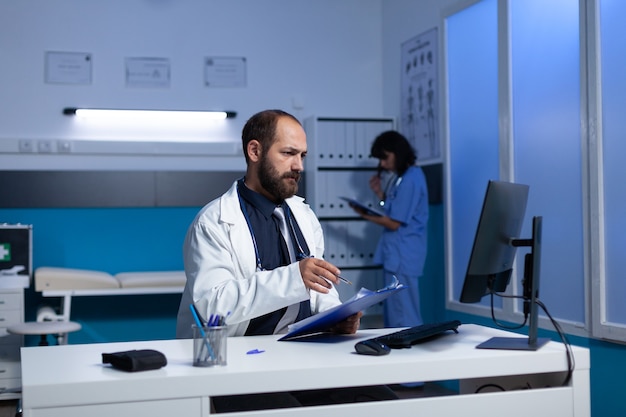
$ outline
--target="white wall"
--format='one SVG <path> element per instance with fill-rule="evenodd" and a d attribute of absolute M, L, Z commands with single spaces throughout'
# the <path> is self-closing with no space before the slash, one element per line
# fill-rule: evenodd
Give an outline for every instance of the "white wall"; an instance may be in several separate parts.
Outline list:
<path fill-rule="evenodd" d="M 383 113 L 399 118 L 400 113 L 401 93 L 401 47 L 402 43 L 435 27 L 439 28 L 439 36 L 441 36 L 441 29 L 442 13 L 447 10 L 458 7 L 469 2 L 469 0 L 382 0 L 383 10 L 382 14 L 383 20 L 383 42 L 382 46 L 383 50 L 382 58 L 383 62 Z M 441 41 L 438 48 L 441 52 Z"/>
<path fill-rule="evenodd" d="M 61 155 L 25 155 L 19 152 L 19 140 L 44 140 L 123 139 L 129 133 L 112 129 L 105 132 L 78 128 L 70 117 L 61 115 L 63 107 L 82 106 L 113 108 L 225 109 L 237 111 L 239 115 L 223 129 L 206 135 L 209 141 L 239 141 L 241 128 L 249 116 L 263 108 L 282 108 L 302 118 L 312 115 L 350 117 L 383 115 L 381 0 L 240 0 L 226 1 L 204 0 L 109 0 L 100 2 L 79 0 L 22 0 L 0 2 L 0 49 L 2 56 L 0 77 L 0 169 L 20 169 L 58 165 Z M 44 83 L 44 55 L 46 51 L 84 52 L 93 54 L 93 79 L 91 85 L 57 85 Z M 171 86 L 167 89 L 138 89 L 125 87 L 124 62 L 125 57 L 158 57 L 170 59 L 172 72 Z M 233 56 L 247 58 L 247 86 L 243 88 L 210 88 L 203 86 L 203 58 L 207 56 Z M 63 155 L 65 164 L 83 166 L 69 155 Z M 147 127 L 142 135 L 149 139 L 158 134 Z M 133 165 L 138 161 L 126 162 L 117 157 L 116 164 Z M 186 158 L 178 158 L 172 165 L 185 164 Z M 145 153 L 152 154 L 162 151 L 150 148 Z M 99 158 L 89 163 L 98 165 Z M 90 159 L 81 155 L 81 162 Z"/>

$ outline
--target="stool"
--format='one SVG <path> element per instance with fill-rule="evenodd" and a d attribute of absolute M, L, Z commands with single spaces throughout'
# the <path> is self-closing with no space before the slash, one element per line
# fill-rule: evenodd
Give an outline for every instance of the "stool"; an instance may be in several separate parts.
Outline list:
<path fill-rule="evenodd" d="M 56 335 L 57 339 L 57 343 L 61 345 L 66 343 L 64 336 L 68 333 L 80 330 L 82 326 L 79 323 L 70 321 L 45 321 L 41 322 L 26 322 L 17 324 L 7 327 L 7 332 L 11 334 L 22 335 L 37 335 L 41 336 L 39 346 L 48 346 L 47 335 Z"/>

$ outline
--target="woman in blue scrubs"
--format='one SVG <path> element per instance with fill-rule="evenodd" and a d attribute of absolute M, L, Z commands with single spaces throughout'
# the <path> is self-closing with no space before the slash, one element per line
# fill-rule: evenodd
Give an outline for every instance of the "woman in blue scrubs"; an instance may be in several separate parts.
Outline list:
<path fill-rule="evenodd" d="M 393 282 L 395 276 L 399 282 L 408 288 L 387 299 L 384 306 L 384 327 L 411 327 L 423 324 L 420 309 L 419 279 L 422 274 L 427 251 L 427 225 L 429 212 L 427 187 L 425 177 L 421 168 L 415 165 L 417 157 L 415 151 L 405 137 L 397 131 L 385 131 L 376 138 L 371 148 L 371 155 L 379 159 L 379 174 L 370 178 L 370 187 L 380 199 L 385 215 L 381 216 L 370 215 L 357 210 L 362 217 L 383 227 L 383 232 L 376 250 L 374 261 L 383 266 L 385 279 L 387 285 Z"/>

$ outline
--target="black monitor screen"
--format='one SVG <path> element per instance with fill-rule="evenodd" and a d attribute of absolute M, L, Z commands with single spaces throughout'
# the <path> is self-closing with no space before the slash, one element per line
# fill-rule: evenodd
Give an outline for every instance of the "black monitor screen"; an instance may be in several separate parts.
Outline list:
<path fill-rule="evenodd" d="M 516 252 L 516 248 L 511 241 L 519 238 L 525 214 L 529 189 L 527 185 L 496 181 L 489 181 L 487 188 L 466 274 L 460 299 L 461 303 L 475 303 L 480 301 L 484 296 L 493 292 L 504 292 L 510 280 Z"/>

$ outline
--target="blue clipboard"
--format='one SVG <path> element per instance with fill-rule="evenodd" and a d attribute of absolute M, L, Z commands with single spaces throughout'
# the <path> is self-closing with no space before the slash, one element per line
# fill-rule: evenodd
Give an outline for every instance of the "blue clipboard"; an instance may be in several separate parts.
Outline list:
<path fill-rule="evenodd" d="M 336 324 L 357 313 L 364 310 L 369 307 L 384 300 L 393 294 L 406 288 L 406 287 L 396 281 L 391 285 L 376 291 L 361 288 L 357 294 L 342 304 L 320 313 L 314 315 L 293 324 L 289 328 L 289 333 L 277 340 L 282 341 L 292 340 L 304 336 L 327 331 Z"/>
<path fill-rule="evenodd" d="M 366 205 L 354 199 L 348 197 L 340 196 L 339 198 L 349 203 L 349 205 L 354 206 L 360 209 L 366 213 L 367 214 L 375 216 L 385 216 L 385 215 L 384 211 L 379 210 L 375 208 L 369 207 Z"/>

